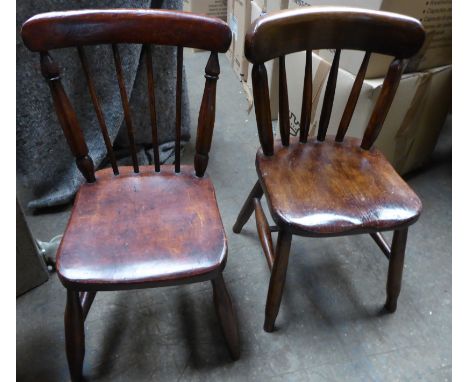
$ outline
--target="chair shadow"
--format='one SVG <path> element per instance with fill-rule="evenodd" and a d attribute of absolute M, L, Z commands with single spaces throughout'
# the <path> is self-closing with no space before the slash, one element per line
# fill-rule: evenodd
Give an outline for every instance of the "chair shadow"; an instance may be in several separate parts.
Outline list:
<path fill-rule="evenodd" d="M 374 320 L 389 314 L 385 309 L 383 304 L 370 308 L 363 304 L 363 297 L 357 291 L 351 278 L 349 273 L 342 270 L 339 259 L 335 259 L 317 263 L 310 262 L 307 264 L 302 264 L 291 269 L 291 264 L 288 270 L 288 274 L 292 270 L 295 274 L 295 279 L 305 281 L 303 282 L 294 282 L 294 288 L 288 288 L 288 279 L 286 282 L 282 304 L 286 308 L 283 313 L 287 316 L 281 321 L 281 327 L 286 328 L 290 325 L 291 321 L 288 316 L 298 308 L 291 305 L 294 298 L 294 293 L 301 293 L 311 305 L 307 308 L 313 309 L 314 315 L 322 320 L 326 326 L 334 326 L 361 320 Z M 333 300 L 337 299 L 334 304 L 330 304 L 330 295 L 336 293 Z M 385 281 L 382 279 L 382 287 L 385 291 Z M 335 286 L 333 291 L 329 291 L 331 285 Z"/>
<path fill-rule="evenodd" d="M 189 293 L 184 285 L 178 287 L 175 303 L 170 306 L 166 305 L 165 309 L 174 309 L 173 318 L 179 322 L 174 322 L 174 327 L 181 328 L 181 333 L 177 334 L 178 346 L 186 348 L 189 355 L 187 367 L 200 370 L 220 367 L 232 362 L 225 344 L 222 332 L 216 316 L 214 304 L 211 299 L 212 295 L 211 288 L 195 293 Z M 158 310 L 152 310 L 150 320 L 146 322 L 135 307 L 138 301 L 129 302 L 125 292 L 113 292 L 121 294 L 118 304 L 128 305 L 127 309 L 119 311 L 119 317 L 106 326 L 103 336 L 105 340 L 99 352 L 100 360 L 91 372 L 93 380 L 111 376 L 115 371 L 115 354 L 124 348 L 126 354 L 145 354 L 154 344 L 154 336 L 136 335 L 131 338 L 131 343 L 123 343 L 124 336 L 132 331 L 143 330 L 145 325 L 157 325 Z M 137 363 L 141 373 L 145 371 L 149 376 L 158 367 L 156 363 L 146 362 L 148 360 L 144 358 Z M 117 357 L 118 362 L 123 362 L 117 366 L 119 370 L 136 367 L 132 357 Z M 130 318 L 127 313 L 133 308 L 137 313 Z M 205 293 L 209 294 L 209 298 L 199 295 Z M 197 313 L 204 312 L 202 317 Z M 86 367 L 83 373 L 86 374 Z"/>

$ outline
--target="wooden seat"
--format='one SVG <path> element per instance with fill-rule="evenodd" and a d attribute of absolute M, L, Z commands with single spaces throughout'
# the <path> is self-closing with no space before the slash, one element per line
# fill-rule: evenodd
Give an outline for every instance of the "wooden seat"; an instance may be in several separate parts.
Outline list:
<path fill-rule="evenodd" d="M 294 139 L 289 146 L 283 147 L 280 140 L 275 142 L 275 156 L 265 156 L 261 149 L 257 152 L 256 166 L 259 178 L 268 200 L 270 211 L 277 225 L 286 226 L 291 232 L 305 236 L 328 236 L 344 234 L 367 233 L 396 229 L 410 225 L 416 221 L 421 211 L 421 203 L 417 196 L 377 149 L 365 150 L 360 148 L 360 139 L 347 138 L 342 142 L 337 142 L 329 135 L 325 141 L 309 140 L 305 145 Z"/>
<path fill-rule="evenodd" d="M 57 12 L 36 15 L 24 23 L 21 33 L 26 46 L 31 50 L 40 53 L 41 70 L 50 88 L 57 117 L 80 171 L 86 180 L 78 192 L 70 219 L 57 255 L 57 268 L 60 279 L 67 290 L 67 302 L 65 312 L 65 333 L 67 357 L 72 381 L 81 381 L 85 349 L 84 323 L 97 291 L 143 288 L 207 281 L 212 283 L 214 304 L 232 359 L 239 358 L 239 337 L 236 317 L 222 273 L 227 259 L 227 243 L 212 184 L 206 173 L 215 119 L 216 85 L 220 73 L 218 54 L 226 52 L 231 43 L 231 32 L 226 23 L 219 19 L 185 12 L 147 9 L 106 9 Z M 96 172 L 84 135 L 75 112 L 62 84 L 60 70 L 49 50 L 76 47 L 97 119 L 111 168 Z M 93 71 L 86 56 L 87 45 L 109 44 L 113 56 L 133 167 L 118 167 L 93 76 Z M 146 70 L 149 115 L 147 124 L 151 129 L 154 166 L 139 166 L 133 130 L 132 119 L 118 44 L 142 44 L 142 62 Z M 184 46 L 211 51 L 205 70 L 205 86 L 200 106 L 193 166 L 181 166 L 181 109 Z M 176 52 L 174 144 L 174 166 L 160 165 L 156 102 L 157 95 L 152 56 L 152 45 L 173 46 Z"/>
<path fill-rule="evenodd" d="M 140 174 L 135 174 L 131 167 L 120 167 L 120 176 L 113 176 L 111 168 L 96 172 L 96 183 L 83 184 L 78 192 L 70 220 L 57 255 L 57 271 L 65 287 L 83 290 L 102 290 L 104 286 L 110 290 L 168 285 L 216 278 L 224 268 L 227 252 L 226 238 L 217 205 L 213 186 L 209 177 L 197 178 L 192 166 L 181 166 L 181 174 L 174 174 L 170 166 L 162 165 L 160 174 L 155 174 L 154 168 L 148 166 L 140 167 Z"/>
<path fill-rule="evenodd" d="M 232 231 L 239 233 L 254 211 L 259 238 L 271 272 L 265 314 L 264 331 L 272 332 L 280 306 L 287 271 L 292 235 L 311 236 L 330 236 L 369 233 L 389 261 L 385 310 L 395 312 L 400 291 L 408 226 L 416 222 L 421 210 L 421 201 L 373 146 L 380 132 L 397 89 L 407 59 L 416 54 L 423 44 L 425 33 L 420 22 L 413 18 L 391 13 L 341 7 L 305 7 L 298 9 L 281 11 L 259 18 L 252 24 L 245 37 L 245 56 L 252 64 L 252 86 L 259 139 L 261 146 L 256 159 L 258 178 L 238 216 Z M 356 106 L 372 52 L 393 57 L 361 142 L 345 137 Z M 326 136 L 333 107 L 341 50 L 357 50 L 365 52 L 342 115 L 335 138 Z M 290 139 L 290 120 L 286 66 L 286 55 L 305 50 L 305 67 L 299 138 Z M 308 137 L 312 118 L 312 50 L 333 49 L 335 53 L 326 84 L 316 137 Z M 281 140 L 275 142 L 272 127 L 266 62 L 277 58 L 279 63 L 279 132 Z M 264 193 L 276 226 L 270 227 L 260 201 Z M 391 246 L 386 242 L 381 231 L 394 230 Z M 279 231 L 275 249 L 273 245 L 271 231 Z"/>

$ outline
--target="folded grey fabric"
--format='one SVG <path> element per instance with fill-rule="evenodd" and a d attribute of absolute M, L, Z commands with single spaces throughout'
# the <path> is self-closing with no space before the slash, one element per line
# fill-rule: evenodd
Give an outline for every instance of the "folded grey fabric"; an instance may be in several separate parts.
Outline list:
<path fill-rule="evenodd" d="M 157 8 L 182 9 L 182 1 L 119 0 L 115 1 L 84 0 L 80 1 L 64 0 L 24 0 L 17 3 L 17 69 L 16 73 L 17 91 L 17 171 L 18 181 L 33 191 L 35 199 L 29 202 L 28 207 L 33 208 L 47 207 L 66 203 L 71 200 L 84 179 L 76 166 L 57 119 L 48 87 L 40 72 L 39 55 L 28 50 L 21 41 L 20 32 L 22 23 L 35 14 L 51 11 L 97 8 Z M 61 68 L 62 83 L 75 109 L 92 158 L 96 167 L 106 166 L 106 150 L 83 73 L 76 49 L 72 48 L 49 52 Z M 130 106 L 140 165 L 152 163 L 151 133 L 145 65 L 141 61 L 141 46 L 121 44 L 119 48 L 125 77 L 125 84 L 130 100 Z M 112 54 L 111 45 L 85 47 L 89 63 L 111 140 L 116 148 L 127 146 L 127 134 Z M 153 56 L 159 141 L 162 162 L 173 160 L 175 126 L 176 48 L 153 46 Z M 182 101 L 182 145 L 189 140 L 189 107 L 184 75 Z M 128 163 L 128 151 L 124 151 L 120 164 Z"/>

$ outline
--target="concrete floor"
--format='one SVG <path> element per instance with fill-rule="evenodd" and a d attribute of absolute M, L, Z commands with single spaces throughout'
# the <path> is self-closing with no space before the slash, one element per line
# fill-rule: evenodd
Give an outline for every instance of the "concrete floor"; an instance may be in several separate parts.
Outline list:
<path fill-rule="evenodd" d="M 224 275 L 238 314 L 242 351 L 240 360 L 232 362 L 225 347 L 212 303 L 211 285 L 207 282 L 186 286 L 134 291 L 99 293 L 86 321 L 86 351 L 84 373 L 88 380 L 97 381 L 375 381 L 436 381 L 451 380 L 451 127 L 446 128 L 429 165 L 406 179 L 423 200 L 424 211 L 420 219 L 409 231 L 403 286 L 397 313 L 383 316 L 379 312 L 385 299 L 387 261 L 368 235 L 331 239 L 307 239 L 294 237 L 286 286 L 275 333 L 267 334 L 262 329 L 269 272 L 259 244 L 253 218 L 248 222 L 241 235 L 234 235 L 231 229 L 241 205 L 256 179 L 254 156 L 258 143 L 254 112 L 248 115 L 245 97 L 226 59 L 222 55 L 215 130 L 208 171 L 215 185 L 222 217 L 228 237 L 229 257 Z M 56 275 L 52 274 L 48 282 L 17 299 L 17 379 L 23 381 L 64 381 L 69 378 L 64 348 L 63 315 L 66 294 Z M 192 129 L 196 128 L 197 114 L 203 88 L 203 69 L 208 56 L 199 53 L 185 55 L 192 116 Z M 63 232 L 70 208 L 61 208 L 47 213 L 27 216 L 34 236 L 43 241 Z M 192 159 L 193 139 L 184 156 L 186 163 Z"/>

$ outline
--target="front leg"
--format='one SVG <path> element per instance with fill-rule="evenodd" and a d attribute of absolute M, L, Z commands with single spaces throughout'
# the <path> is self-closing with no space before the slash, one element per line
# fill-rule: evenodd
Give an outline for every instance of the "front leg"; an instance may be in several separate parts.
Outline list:
<path fill-rule="evenodd" d="M 67 300 L 64 319 L 65 323 L 65 328 L 66 350 L 71 379 L 74 382 L 79 382 L 82 378 L 82 372 L 85 350 L 84 327 L 84 320 L 82 308 L 80 302 L 79 292 L 67 289 Z"/>
<path fill-rule="evenodd" d="M 387 285 L 387 299 L 385 305 L 386 310 L 392 313 L 396 311 L 398 298 L 401 289 L 402 275 L 403 270 L 408 228 L 403 228 L 405 229 L 397 230 L 394 232 L 389 263 Z"/>
<path fill-rule="evenodd" d="M 287 271 L 292 235 L 290 232 L 280 229 L 278 235 L 274 261 L 271 274 L 265 313 L 264 330 L 267 332 L 273 332 L 275 321 L 279 311 Z"/>

